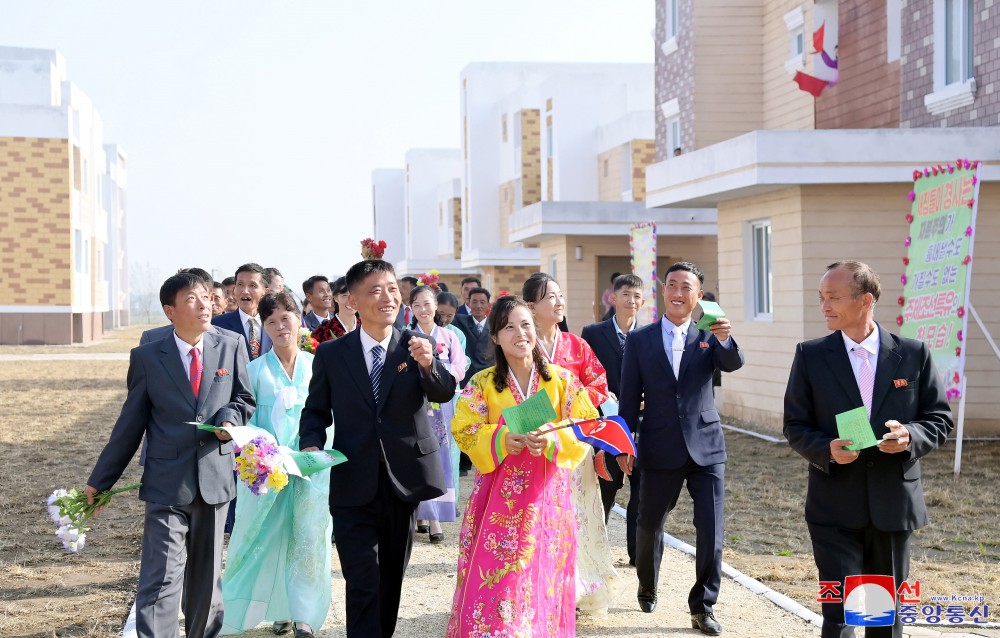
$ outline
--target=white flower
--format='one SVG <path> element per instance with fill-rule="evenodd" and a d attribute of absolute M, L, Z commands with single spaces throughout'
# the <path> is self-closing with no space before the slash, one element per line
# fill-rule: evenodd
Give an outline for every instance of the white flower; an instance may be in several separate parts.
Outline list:
<path fill-rule="evenodd" d="M 59 499 L 70 494 L 66 489 L 56 489 L 47 499 L 47 509 L 51 520 L 58 525 L 64 524 L 64 521 L 68 522 L 68 518 L 61 515 L 60 508 L 54 502 Z"/>
<path fill-rule="evenodd" d="M 78 553 L 84 548 L 86 539 L 85 533 L 81 533 L 79 529 L 65 526 L 60 526 L 57 530 L 55 534 L 61 540 L 65 550 L 71 553 Z"/>

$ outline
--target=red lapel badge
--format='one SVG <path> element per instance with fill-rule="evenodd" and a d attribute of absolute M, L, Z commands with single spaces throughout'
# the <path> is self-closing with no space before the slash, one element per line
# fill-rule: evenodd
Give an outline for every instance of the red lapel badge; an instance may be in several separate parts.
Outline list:
<path fill-rule="evenodd" d="M 709 346 L 708 342 L 704 342 L 704 341 L 699 343 L 699 347 L 703 349 L 705 349 L 709 348 Z"/>
<path fill-rule="evenodd" d="M 404 362 L 400 364 L 397 368 L 397 373 L 401 373 L 407 369 L 407 362 L 404 361 Z"/>
<path fill-rule="evenodd" d="M 893 381 L 895 388 L 899 388 L 908 386 L 908 381 L 905 379 L 896 379 Z"/>
<path fill-rule="evenodd" d="M 221 377 L 228 376 L 230 373 L 227 369 L 223 368 L 221 368 L 216 371 L 216 377 Z"/>

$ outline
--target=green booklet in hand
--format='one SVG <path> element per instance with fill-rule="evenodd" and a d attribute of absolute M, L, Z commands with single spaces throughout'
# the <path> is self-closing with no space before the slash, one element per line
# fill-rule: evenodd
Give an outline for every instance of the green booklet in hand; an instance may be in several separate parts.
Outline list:
<path fill-rule="evenodd" d="M 702 310 L 703 314 L 695 326 L 697 330 L 707 330 L 719 319 L 726 317 L 726 313 L 718 303 L 702 299 L 697 303 Z"/>
<path fill-rule="evenodd" d="M 868 417 L 866 408 L 863 406 L 835 415 L 839 438 L 853 441 L 852 445 L 844 448 L 853 451 L 858 451 L 878 444 Z"/>
<path fill-rule="evenodd" d="M 501 411 L 507 426 L 513 434 L 526 434 L 547 423 L 555 421 L 558 417 L 552 406 L 550 398 L 545 389 L 540 390 L 517 406 L 505 408 Z"/>

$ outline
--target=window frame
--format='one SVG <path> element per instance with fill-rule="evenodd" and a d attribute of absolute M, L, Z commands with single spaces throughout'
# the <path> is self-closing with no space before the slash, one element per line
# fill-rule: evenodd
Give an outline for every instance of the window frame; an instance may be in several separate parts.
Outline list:
<path fill-rule="evenodd" d="M 757 321 L 772 321 L 774 301 L 773 272 L 773 226 L 770 218 L 750 220 L 745 225 L 744 244 L 745 251 L 744 278 L 746 294 L 746 316 Z M 763 254 L 759 253 L 760 245 L 758 238 L 763 230 L 766 238 Z"/>

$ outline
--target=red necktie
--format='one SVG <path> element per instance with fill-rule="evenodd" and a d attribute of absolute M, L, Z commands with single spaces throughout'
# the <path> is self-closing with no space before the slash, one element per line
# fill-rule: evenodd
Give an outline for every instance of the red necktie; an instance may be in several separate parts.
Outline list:
<path fill-rule="evenodd" d="M 406 305 L 405 309 L 404 322 L 407 327 L 409 327 L 412 321 L 412 312 L 410 307 Z"/>
<path fill-rule="evenodd" d="M 190 369 L 190 381 L 192 390 L 196 399 L 199 397 L 200 388 L 202 377 L 203 368 L 199 348 L 193 348 L 188 352 L 191 358 Z"/>

